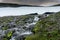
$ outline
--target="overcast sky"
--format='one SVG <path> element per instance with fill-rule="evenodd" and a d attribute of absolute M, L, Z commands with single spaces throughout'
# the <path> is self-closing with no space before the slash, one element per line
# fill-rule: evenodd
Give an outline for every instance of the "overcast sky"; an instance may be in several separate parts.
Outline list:
<path fill-rule="evenodd" d="M 60 0 L 0 0 L 0 2 L 11 3 L 23 4 L 27 4 L 31 5 L 29 4 L 36 5 L 41 5 L 46 6 L 44 5 L 48 6 L 47 5 L 59 4 L 60 4 Z"/>

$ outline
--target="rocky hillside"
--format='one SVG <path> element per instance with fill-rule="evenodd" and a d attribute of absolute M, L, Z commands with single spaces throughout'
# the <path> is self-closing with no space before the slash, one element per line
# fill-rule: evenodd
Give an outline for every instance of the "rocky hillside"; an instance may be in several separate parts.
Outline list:
<path fill-rule="evenodd" d="M 60 40 L 60 26 L 59 28 L 60 24 L 60 12 L 55 13 L 53 12 L 47 12 L 41 15 L 36 14 L 38 13 L 26 14 L 28 15 L 14 16 L 10 16 L 0 17 L 0 40 Z"/>
<path fill-rule="evenodd" d="M 36 24 L 32 31 L 34 32 L 34 34 L 29 36 L 27 36 L 25 40 L 60 40 L 60 12 L 59 12 L 52 14 L 47 17 L 44 18 L 39 20 Z"/>
<path fill-rule="evenodd" d="M 39 20 L 38 15 L 37 13 L 33 13 L 31 14 L 24 15 L 18 16 L 10 16 L 0 17 L 0 40 L 24 40 L 25 37 L 29 35 L 33 34 L 32 30 L 34 27 L 34 26 L 38 20 Z"/>

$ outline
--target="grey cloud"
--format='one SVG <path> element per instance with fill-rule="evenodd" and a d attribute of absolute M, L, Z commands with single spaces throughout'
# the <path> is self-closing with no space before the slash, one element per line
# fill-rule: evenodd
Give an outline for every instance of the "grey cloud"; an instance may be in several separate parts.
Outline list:
<path fill-rule="evenodd" d="M 16 1 L 27 2 L 60 2 L 60 0 L 18 0 Z"/>
<path fill-rule="evenodd" d="M 46 2 L 53 4 L 50 2 L 56 3 L 54 2 L 59 3 L 60 3 L 60 0 L 2 0 L 2 2 L 6 2 L 8 3 L 12 2 L 10 3 L 16 2 L 18 4 L 28 4 L 39 5 L 46 3 L 48 3 Z"/>
<path fill-rule="evenodd" d="M 60 0 L 2 0 L 5 1 L 9 1 L 13 2 L 11 1 L 22 2 L 46 2 L 46 1 L 50 2 L 54 1 L 53 2 L 57 1 L 58 3 Z"/>
<path fill-rule="evenodd" d="M 49 3 L 53 2 L 53 3 L 57 2 L 55 3 L 60 3 L 60 0 L 16 0 L 19 2 L 31 4 L 43 4 L 48 2 Z"/>

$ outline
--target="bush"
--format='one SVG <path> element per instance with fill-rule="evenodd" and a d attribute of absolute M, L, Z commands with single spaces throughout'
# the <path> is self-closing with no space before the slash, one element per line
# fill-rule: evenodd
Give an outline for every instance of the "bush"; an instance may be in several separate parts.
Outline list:
<path fill-rule="evenodd" d="M 60 28 L 60 12 L 59 12 L 55 14 L 52 14 L 49 16 L 37 22 L 33 30 L 35 32 L 34 35 L 33 35 L 26 37 L 26 39 L 24 40 L 60 40 L 60 30 L 59 32 Z"/>

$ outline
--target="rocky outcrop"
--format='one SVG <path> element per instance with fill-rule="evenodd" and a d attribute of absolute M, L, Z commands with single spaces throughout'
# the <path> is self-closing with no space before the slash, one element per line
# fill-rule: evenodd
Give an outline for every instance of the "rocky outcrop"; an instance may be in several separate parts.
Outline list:
<path fill-rule="evenodd" d="M 1 36 L 0 37 L 3 37 L 0 39 L 5 40 L 16 40 L 14 39 L 19 40 L 24 40 L 25 37 L 29 35 L 33 34 L 32 31 L 32 30 L 34 27 L 37 21 L 39 20 L 38 15 L 39 14 L 36 13 L 27 15 L 18 16 L 14 16 L 2 17 L 0 19 L 0 32 Z"/>
<path fill-rule="evenodd" d="M 47 17 L 43 16 L 48 14 L 37 15 L 39 14 L 37 13 L 33 13 L 31 14 L 24 15 L 18 16 L 10 16 L 0 17 L 0 39 L 3 40 L 24 40 L 26 36 L 30 35 L 34 35 L 34 31 L 32 31 L 34 28 L 37 22 L 43 19 L 44 18 L 48 17 L 46 16 Z M 49 13 L 49 12 L 48 11 L 48 13 Z"/>

